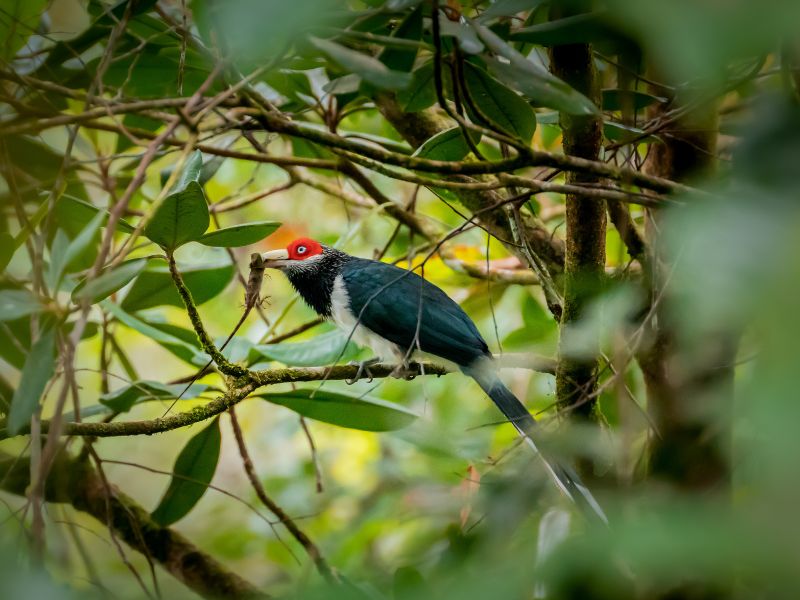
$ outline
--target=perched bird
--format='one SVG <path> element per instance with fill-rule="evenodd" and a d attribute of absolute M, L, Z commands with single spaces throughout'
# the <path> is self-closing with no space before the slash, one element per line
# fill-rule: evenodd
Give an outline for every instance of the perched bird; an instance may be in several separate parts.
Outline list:
<path fill-rule="evenodd" d="M 265 267 L 281 270 L 306 303 L 321 316 L 332 321 L 359 345 L 370 347 L 377 358 L 359 367 L 359 376 L 373 361 L 398 361 L 400 376 L 414 353 L 423 353 L 454 363 L 465 374 L 473 378 L 535 451 L 536 422 L 525 407 L 500 380 L 489 348 L 469 316 L 442 290 L 415 273 L 383 262 L 355 257 L 311 239 L 301 238 L 290 243 L 286 249 L 273 250 L 262 254 Z M 590 510 L 606 523 L 605 513 L 571 467 L 543 456 L 545 465 L 562 491 L 583 508 Z"/>

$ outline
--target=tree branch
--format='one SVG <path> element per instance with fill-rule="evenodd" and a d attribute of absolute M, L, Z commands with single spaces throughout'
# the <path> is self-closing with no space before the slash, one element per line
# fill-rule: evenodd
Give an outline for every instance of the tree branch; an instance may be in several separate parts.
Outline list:
<path fill-rule="evenodd" d="M 157 525 L 145 509 L 112 485 L 110 498 L 106 495 L 107 490 L 98 473 L 87 461 L 69 457 L 62 452 L 56 458 L 45 488 L 45 501 L 70 504 L 76 509 L 92 516 L 114 530 L 115 534 L 132 548 L 149 556 L 180 581 L 203 598 L 249 599 L 270 597 L 201 550 L 181 534 L 170 528 Z M 29 484 L 29 459 L 19 459 L 0 452 L 0 486 L 4 491 L 23 496 Z"/>

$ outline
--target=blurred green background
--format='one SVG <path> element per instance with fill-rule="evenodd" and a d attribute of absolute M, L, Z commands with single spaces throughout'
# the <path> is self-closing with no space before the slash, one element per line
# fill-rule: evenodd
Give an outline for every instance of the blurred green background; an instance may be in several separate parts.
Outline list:
<path fill-rule="evenodd" d="M 790 0 L 711 2 L 497 0 L 446 4 L 445 51 L 483 62 L 492 53 L 474 32 L 484 25 L 545 72 L 554 46 L 591 44 L 602 100 L 603 160 L 693 185 L 692 191 L 670 195 L 673 207 L 652 211 L 630 203 L 630 218 L 649 244 L 649 259 L 634 260 L 615 227 L 608 222 L 604 285 L 590 296 L 581 320 L 560 332 L 540 286 L 469 276 L 463 264 L 528 277 L 532 274 L 502 242 L 471 226 L 424 263 L 424 276 L 446 290 L 474 320 L 493 352 L 593 357 L 599 361 L 599 421 L 580 420 L 556 409 L 555 377 L 526 368 L 502 369 L 503 380 L 540 420 L 561 455 L 578 460 L 612 524 L 607 528 L 586 521 L 553 486 L 539 459 L 526 450 L 475 383 L 460 374 L 401 380 L 311 382 L 294 387 L 374 397 L 400 405 L 418 415 L 409 426 L 378 434 L 307 419 L 307 434 L 297 412 L 253 396 L 236 406 L 245 439 L 264 489 L 314 542 L 346 583 L 328 586 L 301 547 L 261 504 L 245 475 L 227 414 L 220 417 L 221 446 L 212 484 L 189 514 L 171 526 L 229 569 L 271 595 L 302 598 L 792 598 L 800 595 L 800 467 L 798 363 L 800 276 L 800 108 L 800 4 Z M 205 92 L 208 99 L 242 76 L 292 120 L 410 155 L 414 148 L 380 111 L 382 94 L 398 94 L 432 57 L 431 2 L 279 2 L 255 0 L 123 3 L 1 0 L 2 73 L 0 107 L 2 292 L 30 292 L 35 310 L 0 303 L 0 397 L 7 416 L 35 333 L 52 316 L 65 336 L 80 314 L 70 295 L 97 257 L 99 231 L 83 258 L 66 265 L 63 288 L 36 284 L 37 267 L 46 274 L 58 257 L 57 230 L 73 241 L 93 215 L 83 203 L 106 210 L 124 194 L 150 141 L 138 134 L 163 132 L 174 106 L 47 127 L 40 123 L 57 115 L 80 115 L 95 105 L 192 96 L 217 65 L 222 75 Z M 309 236 L 355 255 L 419 266 L 431 245 L 370 201 L 361 184 L 335 170 L 283 166 L 204 153 L 200 181 L 211 208 L 273 192 L 234 210 L 212 211 L 212 230 L 264 220 L 282 225 L 258 243 L 228 249 L 190 243 L 175 252 L 182 271 L 201 270 L 192 288 L 206 329 L 221 343 L 240 318 L 249 253 L 282 247 L 296 237 Z M 146 558 L 125 546 L 123 562 L 107 527 L 69 504 L 44 503 L 46 551 L 40 567 L 31 558 L 31 508 L 24 495 L 1 492 L 2 597 L 138 596 L 191 597 L 193 593 L 158 567 L 156 593 Z M 100 304 L 94 306 L 73 362 L 81 410 L 102 412 L 101 398 L 137 379 L 164 383 L 190 376 L 205 360 L 191 362 Z M 249 142 L 233 122 L 250 107 L 227 98 L 194 129 L 178 123 L 175 146 L 161 146 L 122 218 L 134 226 L 153 211 L 170 175 L 184 170 L 192 140 L 241 153 L 335 159 L 330 150 L 301 137 L 254 131 Z M 307 343 L 289 359 L 271 358 L 253 349 L 316 318 L 276 271 L 264 281 L 262 314 L 252 314 L 225 353 L 233 360 L 270 368 L 330 363 L 328 324 L 317 325 L 280 344 Z M 181 449 L 206 426 L 205 422 L 157 435 L 101 438 L 92 442 L 109 481 L 150 512 L 160 503 Z M 154 295 L 173 286 L 167 275 L 146 286 L 144 276 L 165 268 L 152 260 L 144 274 L 106 300 L 200 353 L 184 308 Z M 475 211 L 452 194 L 368 171 L 376 189 L 444 236 Z M 678 401 L 665 407 L 646 382 L 638 354 L 658 331 L 668 331 L 667 371 Z M 532 149 L 562 153 L 561 107 L 518 91 L 535 115 Z M 557 240 L 565 237 L 563 194 L 539 193 L 523 209 Z M 684 479 L 674 473 L 682 446 L 704 446 L 717 464 L 708 486 L 702 459 Z M 713 153 L 713 165 L 659 173 L 652 160 L 657 146 L 677 148 L 674 165 Z M 139 402 L 117 420 L 149 420 L 162 416 L 172 399 Z M 178 401 L 175 412 L 206 404 L 224 385 L 213 373 L 199 381 L 215 387 Z M 30 435 L 3 436 L 2 456 L 30 458 Z M 52 417 L 64 373 L 58 367 L 42 402 L 42 418 Z M 144 235 L 122 253 L 127 260 L 160 253 Z M 388 74 L 365 60 L 414 47 L 415 56 L 393 57 Z M 421 30 L 398 45 L 400 25 L 419 16 Z M 478 146 L 487 159 L 498 160 L 504 150 L 485 136 Z M 315 44 L 309 35 L 339 43 L 345 54 Z M 696 133 L 714 135 L 715 145 L 697 150 Z M 634 193 L 638 187 L 605 179 L 600 184 Z M 63 451 L 78 456 L 83 441 L 72 437 Z M 681 427 L 659 429 L 674 410 Z M 428 80 L 429 111 L 441 116 Z M 103 53 L 117 34 L 112 61 Z M 113 235 L 115 252 L 129 233 Z M 20 235 L 39 213 L 28 240 Z M 285 383 L 264 393 L 295 389 Z"/>

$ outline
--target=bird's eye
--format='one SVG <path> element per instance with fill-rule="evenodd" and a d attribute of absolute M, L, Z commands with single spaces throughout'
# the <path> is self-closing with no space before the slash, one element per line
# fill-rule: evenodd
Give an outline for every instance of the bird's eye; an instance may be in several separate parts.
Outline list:
<path fill-rule="evenodd" d="M 301 254 L 301 255 L 306 253 L 307 249 L 305 246 L 298 246 L 297 250 L 297 254 Z"/>

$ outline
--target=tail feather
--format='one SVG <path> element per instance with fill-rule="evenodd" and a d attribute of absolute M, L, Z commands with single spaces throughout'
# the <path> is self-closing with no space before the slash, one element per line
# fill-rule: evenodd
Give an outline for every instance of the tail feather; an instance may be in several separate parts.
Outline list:
<path fill-rule="evenodd" d="M 607 524 L 607 517 L 595 498 L 571 466 L 543 455 L 536 445 L 534 439 L 536 435 L 536 421 L 521 402 L 516 397 L 502 382 L 494 371 L 486 365 L 480 365 L 474 368 L 465 368 L 464 372 L 475 380 L 517 430 L 531 448 L 542 457 L 545 466 L 562 492 L 582 508 L 594 514 Z"/>

